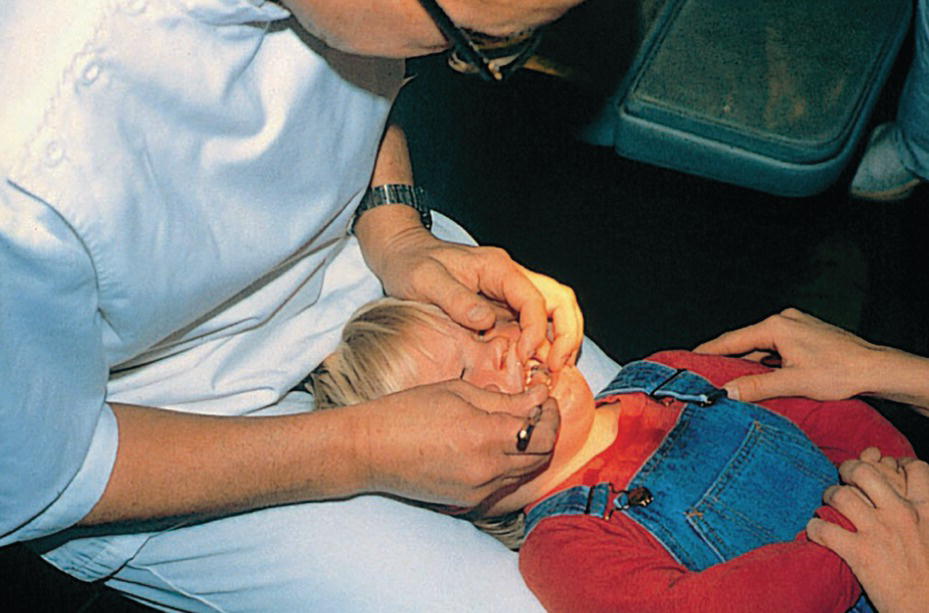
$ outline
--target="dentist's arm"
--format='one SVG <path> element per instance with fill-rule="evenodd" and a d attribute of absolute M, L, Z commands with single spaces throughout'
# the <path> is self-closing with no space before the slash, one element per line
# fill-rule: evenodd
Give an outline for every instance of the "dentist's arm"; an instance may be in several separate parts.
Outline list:
<path fill-rule="evenodd" d="M 343 498 L 362 493 L 384 493 L 453 506 L 472 507 L 497 490 L 513 483 L 547 463 L 559 424 L 557 408 L 542 385 L 514 396 L 481 390 L 459 380 L 416 388 L 358 405 L 333 410 L 274 417 L 235 417 L 196 415 L 130 405 L 112 405 L 120 428 L 116 461 L 102 497 L 80 524 L 89 525 L 176 516 L 211 517 L 286 503 Z M 541 403 L 544 411 L 526 453 L 515 453 L 515 438 L 527 415 Z"/>

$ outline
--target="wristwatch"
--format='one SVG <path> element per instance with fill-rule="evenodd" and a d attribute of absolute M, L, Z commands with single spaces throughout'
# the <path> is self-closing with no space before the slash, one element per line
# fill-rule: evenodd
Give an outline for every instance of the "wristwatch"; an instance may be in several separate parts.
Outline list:
<path fill-rule="evenodd" d="M 431 210 L 427 202 L 428 197 L 424 189 L 420 187 L 407 184 L 385 184 L 369 188 L 361 200 L 355 212 L 350 229 L 352 233 L 358 220 L 364 212 L 379 206 L 387 204 L 402 204 L 414 208 L 419 214 L 422 224 L 426 230 L 431 230 L 432 224 Z"/>

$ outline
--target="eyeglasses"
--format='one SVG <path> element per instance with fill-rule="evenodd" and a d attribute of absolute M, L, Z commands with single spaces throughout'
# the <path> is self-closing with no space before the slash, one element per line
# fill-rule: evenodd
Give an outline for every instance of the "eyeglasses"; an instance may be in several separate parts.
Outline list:
<path fill-rule="evenodd" d="M 484 79 L 490 81 L 503 81 L 519 69 L 531 58 L 539 43 L 541 32 L 537 30 L 528 30 L 504 37 L 497 37 L 461 28 L 455 24 L 435 0 L 418 0 L 452 46 L 448 59 L 449 65 L 456 71 L 467 74 L 478 74 Z"/>

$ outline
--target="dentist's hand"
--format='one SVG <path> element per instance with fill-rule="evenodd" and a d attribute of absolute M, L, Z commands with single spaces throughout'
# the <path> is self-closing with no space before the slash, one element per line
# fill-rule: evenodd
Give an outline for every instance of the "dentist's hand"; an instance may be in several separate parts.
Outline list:
<path fill-rule="evenodd" d="M 365 251 L 366 260 L 381 280 L 387 293 L 396 297 L 432 303 L 443 309 L 457 323 L 475 330 L 488 330 L 495 322 L 503 305 L 517 317 L 522 332 L 516 350 L 521 361 L 526 362 L 543 344 L 547 337 L 550 321 L 552 330 L 552 346 L 545 361 L 551 370 L 556 371 L 575 359 L 583 337 L 583 318 L 572 289 L 542 275 L 531 271 L 516 263 L 504 250 L 493 247 L 475 247 L 439 240 L 417 224 L 384 240 L 376 251 Z M 380 207 L 365 214 L 358 224 L 359 236 L 363 224 L 386 207 Z"/>
<path fill-rule="evenodd" d="M 366 466 L 364 490 L 388 493 L 413 499 L 465 508 L 474 507 L 494 493 L 522 482 L 547 465 L 550 460 L 560 422 L 555 399 L 548 398 L 545 386 L 539 385 L 519 394 L 509 395 L 481 389 L 458 379 L 419 387 L 382 397 L 372 402 L 345 408 L 359 416 L 355 445 L 362 465 Z M 517 447 L 517 433 L 526 425 L 526 418 L 542 407 L 527 447 L 521 452 Z"/>
<path fill-rule="evenodd" d="M 575 358 L 583 339 L 583 319 L 573 291 L 549 278 L 525 269 L 500 248 L 471 246 L 439 240 L 422 226 L 418 213 L 409 206 L 388 204 L 365 211 L 357 220 L 354 229 L 367 264 L 381 281 L 387 293 L 396 297 L 435 304 L 462 326 L 478 331 L 489 330 L 502 312 L 507 319 L 515 315 L 522 331 L 517 346 L 518 357 L 524 364 L 547 343 L 550 323 L 552 345 L 544 361 L 551 370 L 556 371 Z M 391 125 L 385 131 L 372 177 L 372 185 L 395 183 L 412 184 L 412 171 L 405 138 L 399 126 Z M 528 10 L 529 6 L 576 2 L 577 0 L 536 0 L 509 4 L 520 7 L 515 12 Z"/>

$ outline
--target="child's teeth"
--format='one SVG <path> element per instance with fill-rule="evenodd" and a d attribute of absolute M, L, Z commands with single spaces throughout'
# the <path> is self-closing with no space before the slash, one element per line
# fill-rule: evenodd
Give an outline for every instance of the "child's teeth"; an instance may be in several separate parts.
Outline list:
<path fill-rule="evenodd" d="M 525 379 L 525 383 L 527 387 L 534 381 L 537 383 L 543 383 L 547 386 L 550 385 L 550 377 L 547 369 L 538 359 L 532 358 L 528 361 Z"/>

